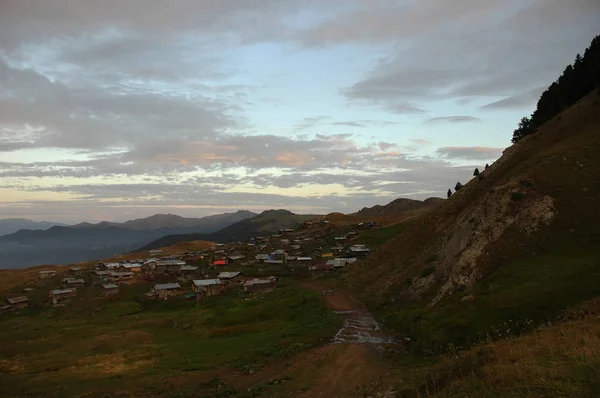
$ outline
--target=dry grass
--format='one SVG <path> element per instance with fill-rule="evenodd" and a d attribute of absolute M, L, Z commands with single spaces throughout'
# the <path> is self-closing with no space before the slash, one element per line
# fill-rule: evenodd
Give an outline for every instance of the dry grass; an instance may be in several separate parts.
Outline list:
<path fill-rule="evenodd" d="M 582 396 L 596 396 L 600 391 L 600 321 L 594 316 L 555 325 L 522 337 L 487 343 L 460 354 L 446 357 L 437 364 L 412 371 L 411 380 L 404 385 L 399 384 L 398 389 L 406 396 L 441 397 L 455 396 L 460 397 L 473 394 L 480 396 L 534 396 L 539 397 Z"/>

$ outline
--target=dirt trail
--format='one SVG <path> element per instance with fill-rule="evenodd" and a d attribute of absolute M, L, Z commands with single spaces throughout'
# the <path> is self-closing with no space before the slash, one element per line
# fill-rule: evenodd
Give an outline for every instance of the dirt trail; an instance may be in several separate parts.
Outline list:
<path fill-rule="evenodd" d="M 315 382 L 310 390 L 299 396 L 304 397 L 325 396 L 323 397 L 348 397 L 358 393 L 359 388 L 367 384 L 377 383 L 387 371 L 381 360 L 379 353 L 387 347 L 395 344 L 392 337 L 385 335 L 380 326 L 363 304 L 356 300 L 348 293 L 340 289 L 331 290 L 315 281 L 304 283 L 307 288 L 321 292 L 328 307 L 340 314 L 344 320 L 341 328 L 333 338 L 330 345 L 320 348 L 314 353 L 324 365 L 313 378 Z M 311 361 L 315 361 L 314 356 Z"/>

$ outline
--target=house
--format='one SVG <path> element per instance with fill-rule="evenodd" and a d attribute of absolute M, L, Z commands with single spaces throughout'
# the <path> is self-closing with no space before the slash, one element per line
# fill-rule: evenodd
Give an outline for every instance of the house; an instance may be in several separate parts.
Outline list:
<path fill-rule="evenodd" d="M 338 236 L 333 238 L 335 239 L 333 240 L 339 241 L 343 241 L 347 240 L 347 237 L 345 236 Z"/>
<path fill-rule="evenodd" d="M 63 283 L 68 285 L 69 286 L 83 286 L 85 283 L 84 279 L 70 278 L 65 278 L 64 280 L 63 278 Z"/>
<path fill-rule="evenodd" d="M 178 283 L 169 283 L 165 284 L 158 284 L 154 286 L 153 290 L 153 294 L 155 298 L 167 298 L 179 294 L 181 287 Z"/>
<path fill-rule="evenodd" d="M 196 294 L 196 298 L 200 299 L 219 295 L 225 293 L 227 289 L 227 284 L 222 283 L 220 279 L 205 279 L 203 280 L 192 280 L 192 286 L 193 290 Z"/>
<path fill-rule="evenodd" d="M 340 260 L 344 260 L 346 264 L 351 264 L 356 262 L 357 260 L 357 258 L 355 257 L 346 257 L 342 258 L 339 258 Z"/>
<path fill-rule="evenodd" d="M 179 270 L 180 275 L 185 278 L 188 279 L 192 278 L 194 273 L 198 272 L 199 267 L 195 266 L 186 265 L 180 267 Z"/>
<path fill-rule="evenodd" d="M 154 256 L 161 255 L 163 251 L 160 249 L 151 249 L 153 250 L 149 250 L 149 256 Z"/>
<path fill-rule="evenodd" d="M 18 297 L 10 298 L 6 299 L 13 309 L 19 309 L 26 308 L 28 305 L 28 298 L 24 296 L 20 296 Z"/>
<path fill-rule="evenodd" d="M 347 235 L 350 236 L 354 236 L 358 234 L 358 232 L 354 231 L 350 231 L 352 232 L 348 232 Z"/>
<path fill-rule="evenodd" d="M 298 256 L 297 258 L 296 256 L 296 261 L 302 263 L 307 263 L 312 261 L 312 257 L 304 256 Z"/>
<path fill-rule="evenodd" d="M 246 258 L 246 256 L 242 255 L 232 255 L 227 257 L 229 263 L 233 263 L 238 262 Z"/>
<path fill-rule="evenodd" d="M 134 278 L 135 277 L 135 273 L 130 271 L 126 272 L 111 271 L 109 274 L 109 280 L 115 282 L 115 281 L 130 280 Z"/>
<path fill-rule="evenodd" d="M 220 260 L 215 260 L 213 263 L 214 266 L 220 266 L 227 265 L 227 259 L 218 259 Z"/>
<path fill-rule="evenodd" d="M 332 251 L 337 252 L 341 252 L 345 250 L 344 246 L 338 245 L 339 246 L 335 246 L 331 248 Z"/>
<path fill-rule="evenodd" d="M 140 263 L 122 263 L 117 269 L 121 272 L 131 272 L 138 273 L 142 271 L 142 264 Z"/>
<path fill-rule="evenodd" d="M 94 284 L 98 284 L 108 280 L 110 275 L 111 271 L 101 271 L 97 270 L 93 272 L 92 271 L 91 277 L 92 275 L 92 283 Z"/>
<path fill-rule="evenodd" d="M 80 267 L 73 267 L 69 269 L 69 274 L 74 275 L 75 275 L 81 272 L 82 270 L 82 268 Z"/>
<path fill-rule="evenodd" d="M 119 286 L 113 283 L 109 283 L 107 284 L 103 284 L 102 286 L 104 290 L 104 295 L 107 296 L 115 294 L 119 292 Z"/>
<path fill-rule="evenodd" d="M 265 293 L 273 290 L 276 286 L 276 277 L 270 277 L 266 279 L 260 279 L 256 278 L 254 279 L 246 280 L 243 285 L 243 291 L 250 294 L 259 293 Z"/>
<path fill-rule="evenodd" d="M 50 270 L 46 270 L 42 271 L 39 271 L 40 278 L 48 278 L 54 276 L 56 273 L 56 271 Z"/>
<path fill-rule="evenodd" d="M 362 244 L 358 244 L 350 247 L 350 251 L 355 255 L 364 256 L 369 254 L 370 253 L 370 249 L 368 249 L 366 245 Z"/>
<path fill-rule="evenodd" d="M 311 274 L 315 275 L 333 272 L 335 268 L 332 264 L 322 263 L 318 264 L 317 264 L 309 266 L 309 270 Z"/>
<path fill-rule="evenodd" d="M 263 262 L 266 264 L 284 264 L 284 260 L 280 260 L 270 259 Z"/>
<path fill-rule="evenodd" d="M 256 262 L 260 263 L 264 263 L 265 261 L 270 259 L 269 254 L 256 254 L 255 257 Z"/>
<path fill-rule="evenodd" d="M 231 284 L 237 283 L 243 280 L 243 274 L 240 272 L 220 272 L 217 277 L 226 283 Z"/>
<path fill-rule="evenodd" d="M 287 255 L 287 253 L 283 250 L 281 248 L 270 253 L 270 259 L 273 260 L 282 260 L 285 262 Z"/>
<path fill-rule="evenodd" d="M 329 258 L 333 257 L 333 253 L 324 253 L 320 255 L 322 256 L 320 257 L 325 258 Z"/>
<path fill-rule="evenodd" d="M 58 302 L 63 301 L 67 299 L 76 295 L 77 293 L 77 289 L 75 288 L 70 288 L 66 289 L 59 289 L 50 291 L 50 297 L 52 300 L 53 304 L 57 304 Z"/>
<path fill-rule="evenodd" d="M 99 263 L 96 265 L 96 269 L 99 270 L 117 270 L 121 264 L 119 263 Z"/>
<path fill-rule="evenodd" d="M 344 268 L 346 264 L 345 260 L 337 258 L 336 259 L 332 259 L 327 261 L 326 264 L 333 265 L 334 268 Z"/>

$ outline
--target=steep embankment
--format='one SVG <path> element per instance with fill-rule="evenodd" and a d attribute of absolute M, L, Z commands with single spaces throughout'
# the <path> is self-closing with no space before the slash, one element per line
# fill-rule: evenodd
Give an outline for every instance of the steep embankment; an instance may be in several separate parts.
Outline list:
<path fill-rule="evenodd" d="M 475 178 L 439 207 L 421 217 L 412 220 L 410 226 L 387 244 L 371 258 L 352 270 L 349 280 L 354 289 L 394 327 L 400 331 L 415 335 L 424 345 L 433 346 L 450 342 L 471 344 L 498 325 L 509 321 L 522 322 L 518 329 L 556 317 L 564 309 L 600 294 L 597 281 L 600 277 L 600 254 L 597 249 L 600 245 L 600 96 L 595 91 L 541 127 L 537 133 L 526 137 L 505 151 L 503 156 L 484 172 L 481 179 Z"/>

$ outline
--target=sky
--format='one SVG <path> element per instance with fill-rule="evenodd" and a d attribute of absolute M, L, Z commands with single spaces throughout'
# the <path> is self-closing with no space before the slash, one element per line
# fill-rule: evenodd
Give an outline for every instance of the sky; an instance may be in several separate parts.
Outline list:
<path fill-rule="evenodd" d="M 245 209 L 257 212 L 277 207 L 300 213 L 352 212 L 401 197 L 422 199 L 433 196 L 445 197 L 447 189 L 470 179 L 474 168 L 493 162 L 509 144 L 518 120 L 534 111 L 538 96 L 600 32 L 600 2 L 596 0 L 214 0 L 18 0 L 0 0 L 0 218 L 20 217 L 63 222 L 121 221 L 165 212 L 194 217 Z"/>

